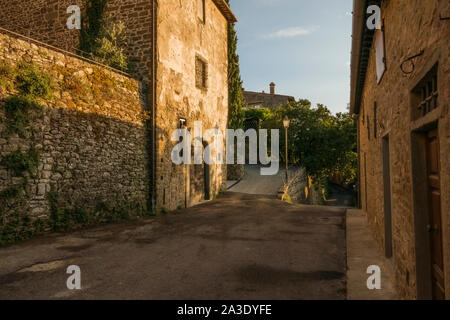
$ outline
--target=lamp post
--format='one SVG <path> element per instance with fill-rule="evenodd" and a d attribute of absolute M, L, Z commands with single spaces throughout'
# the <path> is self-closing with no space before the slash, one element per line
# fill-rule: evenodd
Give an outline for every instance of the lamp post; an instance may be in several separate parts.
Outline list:
<path fill-rule="evenodd" d="M 288 116 L 285 116 L 283 123 L 285 130 L 285 154 L 286 172 L 286 184 L 288 181 L 288 129 L 290 125 L 290 118 L 289 120 Z"/>

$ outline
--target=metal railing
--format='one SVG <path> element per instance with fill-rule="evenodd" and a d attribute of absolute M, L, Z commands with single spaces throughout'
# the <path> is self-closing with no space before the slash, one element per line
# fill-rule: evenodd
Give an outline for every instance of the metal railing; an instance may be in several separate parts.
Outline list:
<path fill-rule="evenodd" d="M 13 36 L 20 39 L 37 45 L 60 53 L 64 55 L 79 59 L 86 62 L 105 68 L 111 71 L 128 77 L 132 77 L 132 75 L 122 70 L 106 65 L 94 60 L 87 57 L 85 57 L 92 54 L 83 51 L 73 47 L 69 48 L 81 53 L 85 55 L 85 56 L 69 51 L 68 45 L 66 45 L 66 50 L 60 48 L 50 44 L 52 42 L 56 39 L 40 34 L 37 36 L 43 40 L 38 40 L 32 37 L 34 36 L 29 29 L 24 29 L 17 27 L 18 30 L 29 35 L 27 35 L 13 31 L 0 27 L 0 33 L 5 33 Z M 45 41 L 49 42 L 47 44 Z"/>

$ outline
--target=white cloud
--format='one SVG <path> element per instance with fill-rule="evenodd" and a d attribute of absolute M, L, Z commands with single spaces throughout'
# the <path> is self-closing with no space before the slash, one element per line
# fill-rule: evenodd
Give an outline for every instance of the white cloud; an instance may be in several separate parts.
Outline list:
<path fill-rule="evenodd" d="M 284 29 L 279 30 L 275 32 L 269 34 L 264 37 L 268 38 L 288 38 L 306 35 L 308 35 L 312 33 L 319 28 L 317 27 L 319 26 L 312 26 L 307 28 L 301 27 L 292 27 Z"/>

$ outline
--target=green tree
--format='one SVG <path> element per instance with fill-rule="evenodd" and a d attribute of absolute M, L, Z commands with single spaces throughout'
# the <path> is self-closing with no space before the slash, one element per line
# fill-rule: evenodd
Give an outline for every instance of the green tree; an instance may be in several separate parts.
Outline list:
<path fill-rule="evenodd" d="M 228 61 L 229 65 L 228 70 L 229 99 L 228 128 L 235 129 L 242 128 L 244 117 L 243 108 L 245 104 L 243 93 L 241 75 L 240 77 L 239 56 L 237 50 L 238 40 L 234 23 L 228 23 Z M 229 5 L 229 0 L 226 1 Z"/>
<path fill-rule="evenodd" d="M 285 105 L 268 113 L 264 111 L 259 113 L 264 115 L 263 127 L 267 129 L 280 129 L 280 159 L 285 162 L 285 131 L 283 125 L 283 117 L 288 116 L 291 122 L 288 132 L 288 139 L 289 163 L 304 167 L 307 173 L 314 178 L 316 182 L 321 183 L 334 176 L 339 176 L 344 184 L 350 184 L 355 181 L 356 177 L 357 152 L 356 147 L 356 126 L 349 114 L 340 113 L 333 115 L 326 106 L 319 104 L 315 107 L 311 107 L 311 102 L 304 99 L 297 102 L 292 102 Z"/>

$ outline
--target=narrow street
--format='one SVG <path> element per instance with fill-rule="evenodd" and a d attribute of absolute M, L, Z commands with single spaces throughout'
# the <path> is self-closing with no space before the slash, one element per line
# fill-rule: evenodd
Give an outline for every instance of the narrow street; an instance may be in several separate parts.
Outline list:
<path fill-rule="evenodd" d="M 230 188 L 229 191 L 234 192 L 252 194 L 276 195 L 281 187 L 282 187 L 285 175 L 285 171 L 281 169 L 276 176 L 262 176 L 260 170 L 260 166 L 256 165 L 245 165 L 245 175 L 242 180 Z"/>
<path fill-rule="evenodd" d="M 230 192 L 216 200 L 163 216 L 121 224 L 104 226 L 63 235 L 51 235 L 35 239 L 13 246 L 0 249 L 0 299 L 346 299 L 346 266 L 345 209 L 301 206 L 284 203 L 269 195 L 253 195 Z M 70 264 L 81 267 L 81 290 L 69 291 L 66 286 L 67 277 L 66 269 Z"/>

